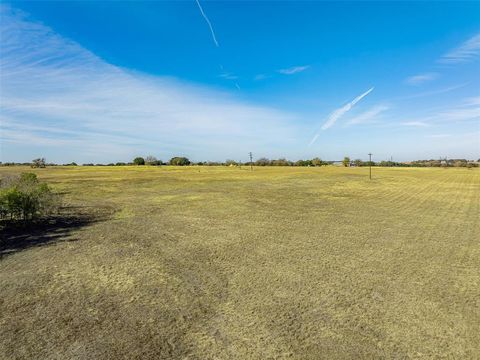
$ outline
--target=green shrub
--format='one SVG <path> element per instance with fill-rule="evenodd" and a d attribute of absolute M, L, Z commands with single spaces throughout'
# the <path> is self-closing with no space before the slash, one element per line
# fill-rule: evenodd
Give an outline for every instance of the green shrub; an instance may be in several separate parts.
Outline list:
<path fill-rule="evenodd" d="M 170 165 L 181 166 L 185 166 L 190 165 L 190 162 L 188 158 L 184 157 L 172 157 L 174 158 L 170 159 Z"/>
<path fill-rule="evenodd" d="M 0 219 L 5 220 L 20 220 L 29 221 L 41 216 L 50 214 L 56 210 L 58 206 L 58 196 L 53 193 L 46 183 L 41 183 L 35 174 L 31 173 L 23 173 L 18 177 L 11 177 L 3 178 L 0 183 Z"/>
<path fill-rule="evenodd" d="M 145 165 L 145 159 L 142 157 L 136 157 L 133 161 L 134 164 L 137 165 Z"/>

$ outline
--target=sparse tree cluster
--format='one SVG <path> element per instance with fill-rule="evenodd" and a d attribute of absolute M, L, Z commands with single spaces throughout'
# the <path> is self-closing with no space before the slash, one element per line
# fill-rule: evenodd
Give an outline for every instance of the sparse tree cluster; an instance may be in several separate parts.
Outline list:
<path fill-rule="evenodd" d="M 261 158 L 255 161 L 253 165 L 260 166 L 307 166 L 311 167 L 327 165 L 330 164 L 321 160 L 321 159 L 317 157 L 310 160 L 299 160 L 295 162 L 290 161 L 284 158 L 282 158 L 275 160 L 270 160 L 266 158 Z"/>
<path fill-rule="evenodd" d="M 470 168 L 479 166 L 479 162 L 470 161 L 466 159 L 441 159 L 437 160 L 431 159 L 429 160 L 419 160 L 409 163 L 410 166 L 423 167 L 466 167 Z"/>
<path fill-rule="evenodd" d="M 40 182 L 35 174 L 31 173 L 23 173 L 19 176 L 3 177 L 0 182 L 0 220 L 18 220 L 29 221 L 41 216 L 49 214 L 57 209 L 59 202 L 59 198 L 50 189 L 46 183 Z"/>
<path fill-rule="evenodd" d="M 45 158 L 39 158 L 32 160 L 31 167 L 34 168 L 45 168 L 46 166 L 46 162 Z"/>

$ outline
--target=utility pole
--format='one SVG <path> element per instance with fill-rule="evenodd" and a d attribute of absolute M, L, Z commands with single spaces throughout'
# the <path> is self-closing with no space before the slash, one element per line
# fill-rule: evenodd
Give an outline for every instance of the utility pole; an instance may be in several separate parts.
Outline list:
<path fill-rule="evenodd" d="M 369 155 L 369 176 L 370 180 L 372 179 L 371 172 L 371 167 L 372 163 L 371 158 L 372 154 L 371 153 L 367 154 Z"/>
<path fill-rule="evenodd" d="M 253 170 L 253 157 L 252 152 L 249 152 L 250 162 L 250 166 L 252 172 Z"/>

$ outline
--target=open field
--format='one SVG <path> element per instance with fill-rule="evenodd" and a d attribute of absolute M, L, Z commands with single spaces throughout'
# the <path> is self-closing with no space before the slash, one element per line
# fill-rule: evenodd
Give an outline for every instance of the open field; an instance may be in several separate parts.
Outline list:
<path fill-rule="evenodd" d="M 26 234 L 3 233 L 0 264 L 0 358 L 7 359 L 279 359 L 437 358 L 480 359 L 480 170 L 456 169 L 374 168 L 374 180 L 368 181 L 368 168 L 292 168 L 276 167 L 245 169 L 218 167 L 62 167 L 34 170 L 42 180 L 48 181 L 56 191 L 64 193 L 69 212 L 79 215 Z M 28 169 L 0 168 L 0 175 Z"/>

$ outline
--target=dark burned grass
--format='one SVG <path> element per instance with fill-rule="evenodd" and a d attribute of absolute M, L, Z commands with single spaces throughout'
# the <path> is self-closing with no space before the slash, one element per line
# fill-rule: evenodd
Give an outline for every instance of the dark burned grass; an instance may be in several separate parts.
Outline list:
<path fill-rule="evenodd" d="M 368 170 L 332 168 L 310 169 L 264 168 L 251 172 L 227 168 L 139 168 L 120 169 L 84 168 L 39 170 L 40 177 L 54 182 L 56 190 L 65 192 L 67 204 L 85 209 L 113 209 L 106 218 L 59 231 L 60 236 L 44 246 L 33 246 L 10 253 L 0 261 L 0 356 L 6 359 L 40 358 L 45 359 L 229 359 L 462 358 L 479 358 L 480 309 L 478 224 L 480 172 L 455 169 L 375 169 L 375 180 L 368 182 Z"/>

